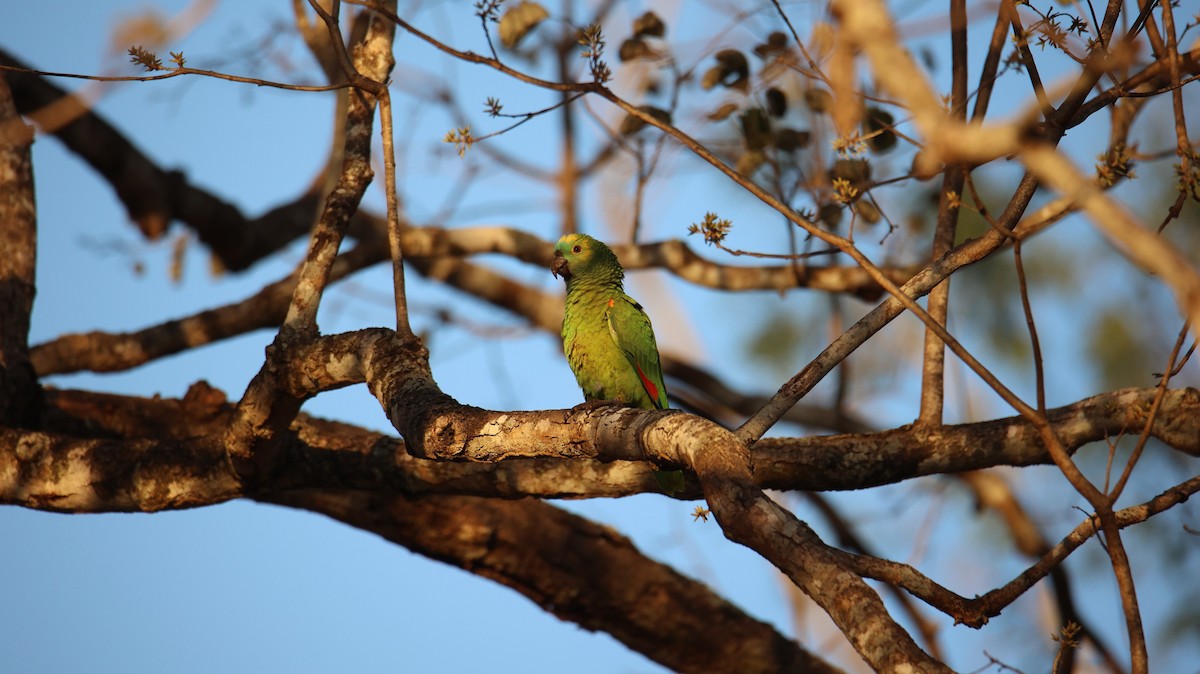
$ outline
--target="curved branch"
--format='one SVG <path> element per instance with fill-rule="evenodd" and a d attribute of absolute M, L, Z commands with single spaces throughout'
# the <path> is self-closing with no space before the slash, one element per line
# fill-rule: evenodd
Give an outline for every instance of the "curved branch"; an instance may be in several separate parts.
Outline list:
<path fill-rule="evenodd" d="M 1006 584 L 970 599 L 960 596 L 931 580 L 909 565 L 876 558 L 869 558 L 838 551 L 841 562 L 863 576 L 901 587 L 909 593 L 968 626 L 980 627 L 1053 571 L 1074 551 L 1102 530 L 1099 516 L 1090 516 L 1080 523 L 1058 543 L 1043 554 L 1039 560 Z M 1144 503 L 1110 513 L 1114 526 L 1120 529 L 1142 522 L 1157 514 L 1186 501 L 1200 489 L 1200 475 L 1170 488 Z"/>
<path fill-rule="evenodd" d="M 874 669 L 941 672 L 950 670 L 921 650 L 909 634 L 892 619 L 878 594 L 857 575 L 850 573 L 810 528 L 755 487 L 746 448 L 731 432 L 699 417 L 669 410 L 658 411 L 589 406 L 563 411 L 497 413 L 460 405 L 440 391 L 429 373 L 427 355 L 416 344 L 379 333 L 375 338 L 341 346 L 356 349 L 370 389 L 416 456 L 441 460 L 491 462 L 522 456 L 557 456 L 601 459 L 647 459 L 662 470 L 684 465 L 696 473 L 710 508 L 728 538 L 755 551 L 779 568 L 832 618 L 858 652 Z M 337 362 L 340 370 L 350 358 L 335 342 L 323 342 L 331 350 L 312 353 L 303 360 L 318 366 Z M 314 372 L 305 372 L 301 379 L 311 383 Z"/>
<path fill-rule="evenodd" d="M 743 672 L 747 673 L 794 672 L 832 673 L 841 671 L 781 635 L 768 625 L 753 619 L 700 583 L 687 578 L 667 566 L 645 558 L 627 538 L 606 527 L 538 501 L 498 501 L 462 496 L 442 496 L 416 500 L 357 492 L 296 491 L 271 498 L 278 503 L 320 512 L 356 527 L 373 532 L 414 551 L 487 578 L 520 592 L 547 612 L 587 629 L 607 632 L 621 642 L 676 672 Z"/>
<path fill-rule="evenodd" d="M 487 471 L 499 486 L 508 481 L 494 471 L 501 466 L 425 462 L 408 456 L 395 440 L 341 424 L 299 417 L 285 469 L 247 493 L 228 471 L 219 438 L 232 409 L 220 392 L 197 383 L 183 400 L 146 399 L 81 392 L 49 392 L 49 433 L 0 429 L 0 502 L 66 512 L 150 511 L 204 506 L 242 497 L 323 513 L 432 558 L 459 567 L 517 590 L 551 613 L 588 629 L 608 632 L 629 647 L 680 672 L 833 673 L 840 671 L 718 596 L 705 585 L 649 559 L 613 530 L 535 500 L 504 501 L 464 496 L 415 496 L 458 482 L 469 485 Z M 550 481 L 564 476 L 526 469 L 524 478 Z M 404 467 L 381 480 L 382 464 Z M 654 482 L 643 468 L 648 486 Z"/>
<path fill-rule="evenodd" d="M 99 331 L 67 334 L 32 348 L 31 357 L 35 368 L 40 376 L 82 371 L 107 372 L 128 370 L 154 360 L 260 329 L 276 328 L 282 324 L 297 282 L 298 276 L 294 273 L 265 286 L 253 295 L 241 301 L 131 332 L 113 333 Z M 361 245 L 338 257 L 331 269 L 330 281 L 337 281 L 358 270 L 386 260 L 386 250 L 379 246 Z"/>
<path fill-rule="evenodd" d="M 278 359 L 284 349 L 311 339 L 319 332 L 316 319 L 318 308 L 352 218 L 374 174 L 370 164 L 371 138 L 377 98 L 368 93 L 384 86 L 394 64 L 393 48 L 394 24 L 372 14 L 366 31 L 354 44 L 353 64 L 345 64 L 355 72 L 347 74 L 357 87 L 351 93 L 344 123 L 342 169 L 309 238 L 305 260 L 296 274 L 296 281 L 284 320 L 267 352 L 265 362 L 246 387 L 224 437 L 224 443 L 231 468 L 244 480 L 256 480 L 275 464 L 288 428 L 299 411 L 303 398 L 284 394 L 279 387 Z M 331 37 L 338 37 L 340 50 L 346 50 L 337 33 L 331 25 Z"/>

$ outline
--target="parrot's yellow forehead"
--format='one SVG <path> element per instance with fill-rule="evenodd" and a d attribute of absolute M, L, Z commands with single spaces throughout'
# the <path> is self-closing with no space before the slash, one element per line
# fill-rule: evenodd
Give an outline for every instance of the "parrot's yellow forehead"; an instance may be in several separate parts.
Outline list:
<path fill-rule="evenodd" d="M 577 233 L 573 234 L 564 235 L 558 242 L 555 249 L 565 254 L 571 253 L 576 254 L 584 253 L 592 248 L 591 243 L 595 240 L 586 235 Z"/>
<path fill-rule="evenodd" d="M 555 246 L 555 250 L 576 265 L 586 264 L 592 259 L 597 248 L 603 245 L 593 238 L 584 234 L 575 233 L 563 236 Z"/>

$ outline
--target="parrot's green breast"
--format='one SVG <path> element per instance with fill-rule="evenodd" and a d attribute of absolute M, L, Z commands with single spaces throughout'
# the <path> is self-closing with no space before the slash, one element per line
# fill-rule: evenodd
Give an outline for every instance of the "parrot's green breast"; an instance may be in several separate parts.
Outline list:
<path fill-rule="evenodd" d="M 633 303 L 624 293 L 613 290 L 606 292 L 600 289 L 581 289 L 568 295 L 562 332 L 565 354 L 586 400 L 614 400 L 648 409 L 665 406 L 665 392 L 660 384 L 651 381 L 650 385 L 657 388 L 664 402 L 661 406 L 651 398 L 635 365 L 618 345 L 610 329 L 609 313 L 621 302 Z M 637 335 L 637 339 L 650 339 L 650 348 L 654 348 L 652 334 Z"/>

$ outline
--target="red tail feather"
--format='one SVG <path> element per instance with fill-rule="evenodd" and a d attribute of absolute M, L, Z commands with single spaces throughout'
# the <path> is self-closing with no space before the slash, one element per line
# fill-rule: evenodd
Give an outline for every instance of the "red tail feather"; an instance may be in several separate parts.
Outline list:
<path fill-rule="evenodd" d="M 655 407 L 659 407 L 659 396 L 658 389 L 654 382 L 647 377 L 640 367 L 635 364 L 635 368 L 642 383 L 654 403 Z"/>

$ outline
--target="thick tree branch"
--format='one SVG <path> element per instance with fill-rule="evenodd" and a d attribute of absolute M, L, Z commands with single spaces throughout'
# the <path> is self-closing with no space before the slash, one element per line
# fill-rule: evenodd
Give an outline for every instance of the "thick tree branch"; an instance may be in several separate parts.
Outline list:
<path fill-rule="evenodd" d="M 935 431 L 908 427 L 874 433 L 858 431 L 846 435 L 762 439 L 754 448 L 756 480 L 764 487 L 789 490 L 847 490 L 887 484 L 925 475 L 968 471 L 1001 465 L 1045 465 L 1051 462 L 1033 427 L 1019 416 L 989 421 L 943 427 Z M 552 461 L 528 466 L 530 473 L 553 470 L 554 479 L 546 482 L 515 477 L 524 474 L 518 465 L 501 464 L 511 469 L 495 481 L 474 482 L 457 493 L 508 496 L 618 496 L 654 490 L 643 468 L 619 478 L 591 464 L 580 470 Z M 1142 427 L 1157 389 L 1127 389 L 1103 394 L 1047 412 L 1046 418 L 1068 451 Z M 346 358 L 359 350 L 343 340 L 359 338 L 348 335 L 325 339 L 320 356 L 297 357 L 287 368 L 295 382 L 289 385 L 294 395 L 301 396 L 364 381 L 360 360 Z M 1180 451 L 1195 455 L 1200 447 L 1200 393 L 1193 389 L 1168 390 L 1149 434 Z M 476 448 L 496 456 L 545 456 L 535 433 L 517 445 L 507 443 L 505 437 L 488 435 L 475 438 Z M 544 420 L 540 412 L 508 414 L 508 432 L 520 427 L 535 432 Z M 341 363 L 350 368 L 332 376 L 324 363 Z M 520 488 L 496 491 L 506 481 L 520 482 Z M 490 417 L 481 410 L 480 425 L 488 425 Z M 680 496 L 693 498 L 697 492 L 689 490 Z M 820 421 L 798 419 L 802 424 Z"/>
<path fill-rule="evenodd" d="M 50 392 L 47 432 L 3 431 L 0 442 L 0 501 L 44 509 L 80 512 L 196 507 L 246 495 L 227 471 L 218 438 L 231 409 L 219 392 L 198 384 L 183 401 L 141 399 L 90 393 Z M 286 471 L 260 487 L 264 494 L 321 489 L 370 490 L 414 495 L 458 490 L 479 491 L 512 497 L 517 489 L 537 493 L 549 483 L 565 480 L 567 491 L 584 473 L 570 470 L 545 475 L 555 462 L 507 461 L 485 465 L 423 461 L 406 456 L 402 448 L 382 437 L 340 424 L 300 418 Z M 542 456 L 551 450 L 562 456 L 619 455 L 640 444 L 673 455 L 694 455 L 714 439 L 699 427 L 673 430 L 662 424 L 694 424 L 693 416 L 598 409 L 565 413 L 573 422 L 556 426 L 560 432 L 542 445 Z M 863 573 L 900 585 L 922 599 L 962 619 L 974 615 L 993 615 L 1048 572 L 1096 530 L 1089 524 L 1052 549 L 1028 572 L 982 599 L 964 604 L 903 565 L 857 557 L 845 558 Z M 1194 486 L 1169 491 L 1145 505 L 1119 512 L 1116 518 L 1121 527 L 1140 522 L 1182 501 Z M 462 457 L 460 442 L 466 434 L 441 432 L 432 451 Z M 1189 407 L 1179 415 L 1195 419 L 1200 394 L 1191 389 L 1167 395 L 1167 406 L 1182 392 Z M 783 527 L 803 545 L 819 545 L 799 522 Z M 813 457 L 813 469 L 845 449 L 834 446 L 827 455 Z M 472 444 L 468 449 L 481 457 L 494 456 L 486 445 Z M 1110 410 L 1133 406 L 1128 398 L 1107 400 Z M 1086 415 L 1086 406 L 1100 404 L 1094 399 L 1073 412 L 1077 423 Z M 553 423 L 563 412 L 543 412 L 543 423 Z M 655 488 L 643 469 L 640 478 L 643 490 Z M 609 477 L 619 480 L 625 464 L 617 463 Z M 879 466 L 889 465 L 894 456 L 877 456 Z M 828 475 L 836 474 L 840 467 L 824 463 Z M 1191 449 L 1198 446 L 1193 428 Z M 580 426 L 593 430 L 577 435 Z M 575 468 L 590 463 L 573 461 Z M 776 545 L 759 539 L 755 544 Z M 461 420 L 449 423 L 461 429 Z"/>
<path fill-rule="evenodd" d="M 1050 464 L 1051 460 L 1034 427 L 1019 415 L 1002 419 L 930 429 L 909 426 L 868 434 L 790 438 L 765 438 L 754 445 L 755 469 L 760 484 L 768 488 L 809 490 L 856 489 L 890 483 L 920 475 L 961 472 L 1003 465 L 1018 466 Z M 1048 410 L 1045 417 L 1066 449 L 1073 451 L 1088 443 L 1138 432 L 1144 425 L 1158 389 L 1122 389 L 1095 396 L 1064 407 Z M 1193 456 L 1200 456 L 1200 390 L 1187 388 L 1168 391 L 1149 434 L 1173 448 Z"/>
<path fill-rule="evenodd" d="M 151 511 L 202 506 L 242 497 L 320 512 L 437 560 L 463 568 L 517 590 L 562 619 L 611 634 L 626 645 L 677 671 L 790 673 L 839 671 L 714 594 L 709 588 L 643 556 L 628 539 L 604 527 L 535 500 L 505 501 L 463 496 L 422 496 L 454 483 L 470 488 L 485 472 L 499 489 L 518 487 L 524 479 L 552 481 L 566 476 L 527 468 L 511 473 L 502 466 L 422 461 L 408 456 L 395 440 L 346 425 L 299 417 L 284 471 L 248 492 L 228 472 L 219 438 L 232 409 L 220 392 L 198 383 L 183 400 L 144 399 L 80 392 L 49 392 L 51 432 L 0 430 L 0 502 L 67 512 Z"/>
<path fill-rule="evenodd" d="M 640 460 L 600 462 L 535 446 L 533 437 L 520 437 L 522 430 L 544 424 L 558 427 L 573 414 L 572 410 L 518 413 L 491 412 L 493 419 L 503 418 L 516 440 L 511 445 L 500 435 L 473 438 L 471 449 L 481 455 L 520 458 L 487 464 L 422 460 L 410 456 L 402 441 L 345 424 L 317 420 L 301 415 L 293 429 L 302 439 L 287 446 L 287 468 L 274 478 L 277 488 L 395 490 L 413 497 L 428 494 L 457 494 L 504 498 L 578 498 L 613 497 L 658 491 L 646 465 Z M 1005 465 L 1050 465 L 1049 455 L 1037 444 L 1034 432 L 1019 416 L 991 421 L 943 427 L 935 434 L 904 428 L 863 435 L 765 439 L 754 447 L 755 480 L 762 488 L 815 491 L 862 489 L 933 474 L 952 474 Z M 109 441 L 120 439 L 156 439 L 164 444 L 153 451 L 166 460 L 178 446 L 188 450 L 174 461 L 185 465 L 196 452 L 214 452 L 202 473 L 216 475 L 223 469 L 221 447 L 208 444 L 185 444 L 190 439 L 215 433 L 227 424 L 231 410 L 222 393 L 197 383 L 183 400 L 135 398 L 95 393 L 51 390 L 47 395 L 49 417 L 42 431 L 57 435 L 46 442 Z M 1157 389 L 1129 389 L 1093 397 L 1047 413 L 1056 431 L 1071 450 L 1140 427 Z M 1200 393 L 1194 389 L 1168 390 L 1150 434 L 1194 456 L 1200 440 Z M 94 477 L 118 490 L 137 491 L 117 473 L 99 472 Z M 63 493 L 54 484 L 34 489 L 32 480 L 20 488 L 26 495 Z M 122 510 L 120 503 L 106 508 L 101 502 L 94 511 Z M 693 487 L 678 496 L 691 499 L 700 493 Z M 18 504 L 37 507 L 35 503 L 16 500 Z"/>
<path fill-rule="evenodd" d="M 520 592 L 548 612 L 590 630 L 606 631 L 625 645 L 678 672 L 829 673 L 840 671 L 777 633 L 770 626 L 750 618 L 702 584 L 692 581 L 666 566 L 646 559 L 627 538 L 608 528 L 537 501 L 502 502 L 471 497 L 441 496 L 414 501 L 403 497 L 353 492 L 298 491 L 272 497 L 279 503 L 323 513 L 361 529 L 371 531 L 412 550 L 495 581 Z"/>
<path fill-rule="evenodd" d="M 36 424 L 39 411 L 39 385 L 30 357 L 28 336 L 36 286 L 37 234 L 35 196 L 30 148 L 33 138 L 31 131 L 21 120 L 14 105 L 5 74 L 0 74 L 0 424 L 31 427 Z"/>
<path fill-rule="evenodd" d="M 391 413 L 418 443 L 413 452 L 444 458 L 493 461 L 507 457 L 534 456 L 594 457 L 604 459 L 653 457 L 662 464 L 681 463 L 693 466 L 700 475 L 708 500 L 731 538 L 754 548 L 779 566 L 823 606 L 848 633 L 862 655 L 877 666 L 896 657 L 922 661 L 922 655 L 903 633 L 893 633 L 885 614 L 874 610 L 879 598 L 838 569 L 849 563 L 863 572 L 896 582 L 920 597 L 958 617 L 969 618 L 986 607 L 961 604 L 909 570 L 884 561 L 850 557 L 826 547 L 802 524 L 760 496 L 761 492 L 747 486 L 749 476 L 726 451 L 716 451 L 725 432 L 689 415 L 606 408 L 583 408 L 574 411 L 535 413 L 493 413 L 458 406 L 437 392 L 426 370 L 424 353 L 402 343 L 395 344 L 387 331 L 379 331 L 324 339 L 294 354 L 299 361 L 286 368 L 295 375 L 283 382 L 291 395 L 304 395 L 307 386 L 328 387 L 356 380 L 360 366 Z M 424 398 L 426 404 L 405 403 L 398 395 Z M 19 464 L 2 473 L 14 477 L 22 473 Z M 1194 408 L 1200 396 L 1189 390 L 1186 394 Z M 212 466 L 220 466 L 219 451 L 214 448 Z M 1015 591 L 1010 585 L 1003 598 L 1006 605 Z M 1114 408 L 1129 408 L 1129 400 L 1115 402 Z M 358 366 L 348 350 L 362 354 Z M 311 462 L 289 461 L 288 465 L 307 466 Z M 1163 405 L 1177 404 L 1172 394 Z M 728 518 L 738 513 L 739 522 L 730 523 Z M 113 418 L 111 407 L 102 416 Z M 1051 566 L 1042 564 L 1043 575 Z"/>
<path fill-rule="evenodd" d="M 337 184 L 326 199 L 324 210 L 313 228 L 305 260 L 299 271 L 285 318 L 262 367 L 249 384 L 238 405 L 238 412 L 224 437 L 231 467 L 246 479 L 255 479 L 274 467 L 281 438 L 300 408 L 302 397 L 284 395 L 278 388 L 279 364 L 285 351 L 314 337 L 318 332 L 316 316 L 342 241 L 360 201 L 373 177 L 370 156 L 376 97 L 368 92 L 383 87 L 394 64 L 392 50 L 395 25 L 373 14 L 366 32 L 353 48 L 352 64 L 334 24 L 330 22 L 331 37 L 335 37 L 349 78 L 356 87 L 350 96 L 345 125 L 343 167 Z M 317 13 L 323 13 L 319 5 L 313 5 Z"/>
<path fill-rule="evenodd" d="M 544 455 L 548 450 L 559 456 L 596 458 L 602 460 L 646 458 L 659 468 L 688 467 L 697 474 L 706 500 L 727 537 L 758 552 L 783 572 L 830 615 L 860 655 L 876 670 L 949 671 L 921 650 L 909 635 L 891 618 L 877 593 L 833 558 L 831 552 L 807 526 L 767 497 L 754 483 L 745 446 L 731 432 L 698 417 L 668 410 L 653 411 L 585 406 L 569 412 L 495 413 L 457 405 L 437 388 L 428 371 L 427 358 L 410 344 L 381 335 L 374 343 L 358 345 L 368 385 L 415 456 L 443 460 L 491 462 L 519 456 Z M 322 354 L 305 360 L 332 364 L 335 360 Z M 311 382 L 312 371 L 302 377 Z"/>
<path fill-rule="evenodd" d="M 222 433 L 235 410 L 222 393 L 202 382 L 194 384 L 183 399 L 151 399 L 86 392 L 51 390 L 46 393 L 48 415 L 42 431 L 47 438 L 30 437 L 42 443 L 159 443 L 111 451 L 116 458 L 122 450 L 130 465 L 89 461 L 86 454 L 63 453 L 45 457 L 56 464 L 47 481 L 26 476 L 37 474 L 38 454 L 23 454 L 18 445 L 5 445 L 12 468 L 5 473 L 4 502 L 35 508 L 62 496 L 81 499 L 59 487 L 58 480 L 78 485 L 94 482 L 107 485 L 108 500 L 87 497 L 89 506 L 72 512 L 148 511 L 208 504 L 220 500 L 207 494 L 228 494 L 229 472 L 220 443 L 202 440 Z M 401 440 L 346 424 L 299 416 L 288 433 L 281 469 L 268 479 L 269 490 L 312 489 L 344 489 L 396 492 L 412 498 L 440 494 L 518 499 L 530 496 L 561 498 L 618 497 L 657 490 L 649 469 L 641 462 L 617 461 L 607 463 L 546 458 L 488 464 L 430 461 L 410 456 Z M 159 459 L 154 470 L 162 469 L 173 481 L 178 503 L 118 498 L 118 494 L 139 492 L 137 465 L 147 456 Z M 246 494 L 245 487 L 240 487 L 222 500 Z M 201 480 L 212 477 L 212 488 Z"/>

